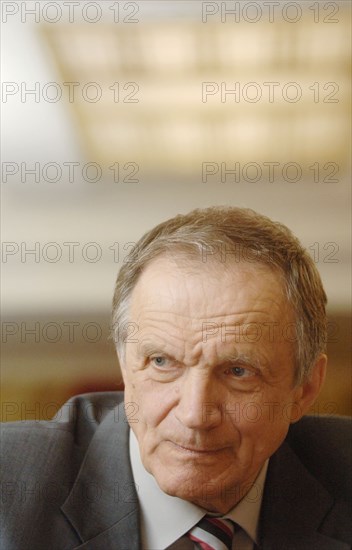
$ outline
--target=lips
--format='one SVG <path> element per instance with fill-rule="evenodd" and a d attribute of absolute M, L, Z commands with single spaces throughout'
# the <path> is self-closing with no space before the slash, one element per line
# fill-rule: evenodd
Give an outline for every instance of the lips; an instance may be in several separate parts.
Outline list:
<path fill-rule="evenodd" d="M 175 443 L 177 442 L 170 441 L 174 446 L 186 452 L 201 454 L 205 454 L 216 453 L 221 451 L 224 450 L 224 447 L 218 448 L 211 448 L 197 447 L 185 444 Z"/>

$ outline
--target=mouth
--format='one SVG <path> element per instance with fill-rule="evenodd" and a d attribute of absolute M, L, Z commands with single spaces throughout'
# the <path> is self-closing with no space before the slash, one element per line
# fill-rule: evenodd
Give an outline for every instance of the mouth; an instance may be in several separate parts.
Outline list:
<path fill-rule="evenodd" d="M 216 454 L 224 450 L 224 447 L 220 448 L 213 448 L 195 447 L 186 445 L 182 445 L 171 441 L 169 442 L 177 448 L 177 449 L 187 453 L 201 455 L 205 455 Z"/>

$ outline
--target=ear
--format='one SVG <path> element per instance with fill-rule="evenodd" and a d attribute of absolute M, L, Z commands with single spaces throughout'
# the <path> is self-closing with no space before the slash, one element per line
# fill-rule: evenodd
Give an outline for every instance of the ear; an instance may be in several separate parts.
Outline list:
<path fill-rule="evenodd" d="M 294 413 L 290 419 L 291 423 L 297 422 L 307 412 L 318 396 L 323 385 L 325 379 L 327 363 L 327 357 L 325 354 L 321 354 L 315 364 L 309 377 L 302 382 L 296 389 L 297 390 L 295 402 L 295 407 L 291 408 Z"/>

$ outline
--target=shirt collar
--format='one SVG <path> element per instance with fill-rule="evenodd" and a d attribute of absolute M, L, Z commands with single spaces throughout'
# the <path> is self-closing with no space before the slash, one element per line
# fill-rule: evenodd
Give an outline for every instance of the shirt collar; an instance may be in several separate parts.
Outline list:
<path fill-rule="evenodd" d="M 239 525 L 257 545 L 258 541 L 258 530 L 259 518 L 266 475 L 269 461 L 267 458 L 258 475 L 250 489 L 242 499 L 238 502 L 236 506 L 229 511 L 224 517 L 231 519 Z"/>
<path fill-rule="evenodd" d="M 130 430 L 130 451 L 131 463 L 135 485 L 137 490 L 141 514 L 141 534 L 143 548 L 166 548 L 190 530 L 207 512 L 193 503 L 166 494 L 159 487 L 154 477 L 145 470 L 141 460 L 138 442 L 132 430 Z M 257 528 L 268 462 L 267 459 L 251 488 L 238 504 L 224 516 L 233 520 L 257 543 Z"/>

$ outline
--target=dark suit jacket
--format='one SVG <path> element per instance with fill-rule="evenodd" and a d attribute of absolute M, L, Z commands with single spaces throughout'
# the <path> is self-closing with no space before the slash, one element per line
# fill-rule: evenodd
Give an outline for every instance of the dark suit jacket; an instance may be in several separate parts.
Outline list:
<path fill-rule="evenodd" d="M 77 396 L 64 405 L 55 422 L 20 422 L 3 424 L 1 438 L 3 469 L 1 484 L 2 502 L 1 550 L 136 550 L 140 548 L 138 499 L 133 481 L 129 457 L 128 428 L 122 407 L 123 394 L 111 392 Z M 349 550 L 351 545 L 350 522 L 350 511 L 347 504 L 349 488 L 347 479 L 351 464 L 347 453 L 350 425 L 347 419 L 307 417 L 292 426 L 285 442 L 270 460 L 265 487 L 260 524 L 260 548 L 264 550 Z"/>

